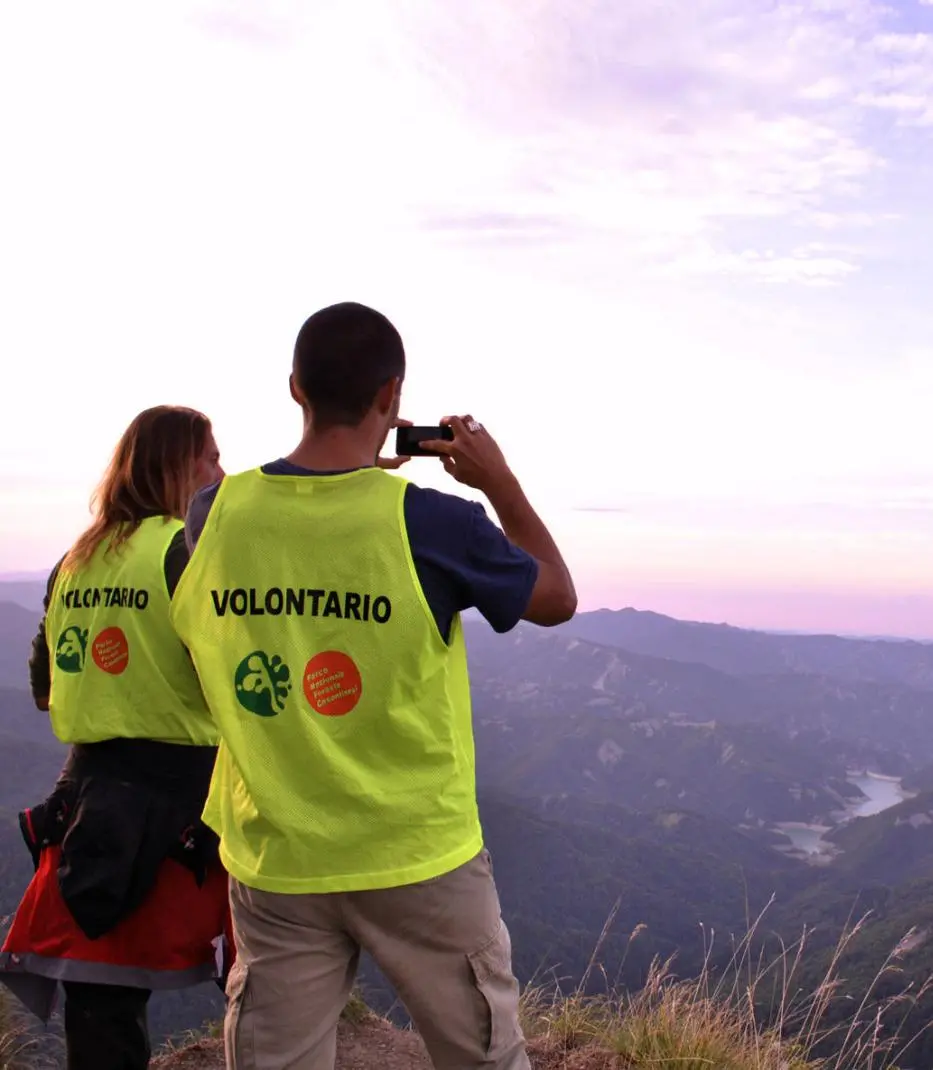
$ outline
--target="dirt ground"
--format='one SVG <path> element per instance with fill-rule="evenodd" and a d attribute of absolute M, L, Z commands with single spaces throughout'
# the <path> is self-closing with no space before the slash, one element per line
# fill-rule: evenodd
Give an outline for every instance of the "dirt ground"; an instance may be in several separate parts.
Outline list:
<path fill-rule="evenodd" d="M 397 1029 L 380 1018 L 373 1017 L 358 1023 L 341 1022 L 339 1027 L 336 1070 L 432 1070 L 421 1040 L 415 1033 Z M 566 1053 L 548 1050 L 539 1042 L 533 1042 L 528 1046 L 533 1070 L 622 1070 L 623 1064 L 617 1057 L 591 1050 Z M 152 1070 L 225 1070 L 222 1041 L 208 1040 L 153 1060 Z"/>
<path fill-rule="evenodd" d="M 414 1032 L 400 1030 L 375 1017 L 356 1024 L 341 1022 L 338 1031 L 337 1070 L 416 1070 L 432 1070 L 421 1040 Z M 185 1049 L 153 1060 L 152 1070 L 225 1070 L 222 1041 L 209 1040 L 199 1042 Z"/>

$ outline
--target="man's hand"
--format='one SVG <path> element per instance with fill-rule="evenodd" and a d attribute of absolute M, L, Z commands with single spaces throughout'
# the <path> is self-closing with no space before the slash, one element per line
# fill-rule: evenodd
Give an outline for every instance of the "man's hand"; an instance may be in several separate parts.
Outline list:
<path fill-rule="evenodd" d="M 506 536 L 538 562 L 538 575 L 522 619 L 543 626 L 552 626 L 569 620 L 576 612 L 577 598 L 572 579 L 559 551 L 546 527 L 530 505 L 518 481 L 509 468 L 498 445 L 480 424 L 468 416 L 446 418 L 440 422 L 453 428 L 453 441 L 438 440 L 424 441 L 421 445 L 440 454 L 446 470 L 458 481 L 483 492 L 496 512 Z"/>
<path fill-rule="evenodd" d="M 49 704 L 50 700 L 48 696 L 44 696 L 35 698 L 35 704 L 38 710 L 45 712 L 49 712 Z"/>
<path fill-rule="evenodd" d="M 500 448 L 486 429 L 469 415 L 444 417 L 440 422 L 453 430 L 453 440 L 425 440 L 420 445 L 440 454 L 446 471 L 457 481 L 487 494 L 516 482 Z"/>
<path fill-rule="evenodd" d="M 376 462 L 376 466 L 385 470 L 394 470 L 399 468 L 404 464 L 408 462 L 411 458 L 407 456 L 396 456 L 388 457 L 378 456 Z M 392 429 L 404 426 L 412 426 L 412 421 L 398 418 L 392 423 Z"/>

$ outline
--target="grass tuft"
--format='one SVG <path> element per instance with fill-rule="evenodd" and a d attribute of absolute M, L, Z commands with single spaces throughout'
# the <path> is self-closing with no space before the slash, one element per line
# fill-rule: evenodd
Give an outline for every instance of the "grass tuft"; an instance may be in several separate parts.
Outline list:
<path fill-rule="evenodd" d="M 831 954 L 825 974 L 813 991 L 802 991 L 797 980 L 808 944 L 808 931 L 792 946 L 778 943 L 776 952 L 765 953 L 766 942 L 758 938 L 765 911 L 749 927 L 747 935 L 734 946 L 728 968 L 717 972 L 713 966 L 713 937 L 709 939 L 704 967 L 699 976 L 685 981 L 672 974 L 672 960 L 654 959 L 645 986 L 637 993 L 621 993 L 609 985 L 605 994 L 587 995 L 590 978 L 599 971 L 598 958 L 616 911 L 617 904 L 594 950 L 586 974 L 571 992 L 562 992 L 559 984 L 533 985 L 523 993 L 522 1019 L 538 1068 L 578 1070 L 788 1070 L 897 1070 L 900 1056 L 918 1036 L 885 1035 L 881 1025 L 897 1013 L 901 1019 L 933 988 L 933 978 L 915 991 L 875 1000 L 876 990 L 914 943 L 910 932 L 892 950 L 868 988 L 840 1023 L 828 1013 L 842 995 L 841 961 L 866 924 L 867 917 L 847 926 Z M 639 925 L 629 938 L 628 948 L 645 929 Z"/>

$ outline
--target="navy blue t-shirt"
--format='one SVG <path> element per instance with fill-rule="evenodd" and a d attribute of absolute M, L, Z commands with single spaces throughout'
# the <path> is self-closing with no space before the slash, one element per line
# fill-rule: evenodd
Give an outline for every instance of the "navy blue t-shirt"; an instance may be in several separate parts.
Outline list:
<path fill-rule="evenodd" d="M 475 607 L 497 632 L 507 632 L 522 619 L 537 578 L 538 566 L 534 558 L 508 540 L 504 533 L 491 521 L 480 504 L 452 495 L 410 484 L 406 488 L 404 510 L 410 546 L 418 578 L 442 636 L 448 641 L 454 615 Z M 193 551 L 219 487 L 219 482 L 201 491 L 194 498 L 187 514 L 186 533 L 189 549 Z M 311 471 L 281 459 L 261 467 L 265 474 L 297 476 L 345 474 Z"/>

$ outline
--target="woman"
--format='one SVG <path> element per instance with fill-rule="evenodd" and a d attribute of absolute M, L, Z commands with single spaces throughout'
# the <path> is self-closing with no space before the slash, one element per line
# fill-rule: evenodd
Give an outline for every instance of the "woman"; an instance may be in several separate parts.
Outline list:
<path fill-rule="evenodd" d="M 170 600 L 188 558 L 182 519 L 194 491 L 223 477 L 209 420 L 188 408 L 161 406 L 139 413 L 122 436 L 93 502 L 94 521 L 53 570 L 30 666 L 32 692 L 38 708 L 49 711 L 54 734 L 71 749 L 57 786 L 47 801 L 19 815 L 36 868 L 0 955 L 0 979 L 45 1021 L 51 1015 L 58 980 L 64 982 L 67 1070 L 144 1070 L 151 1060 L 146 1008 L 152 990 L 182 987 L 225 976 L 224 949 L 229 946 L 226 876 L 218 860 L 216 837 L 199 821 L 216 754 L 216 734 L 189 657 L 169 624 Z"/>

